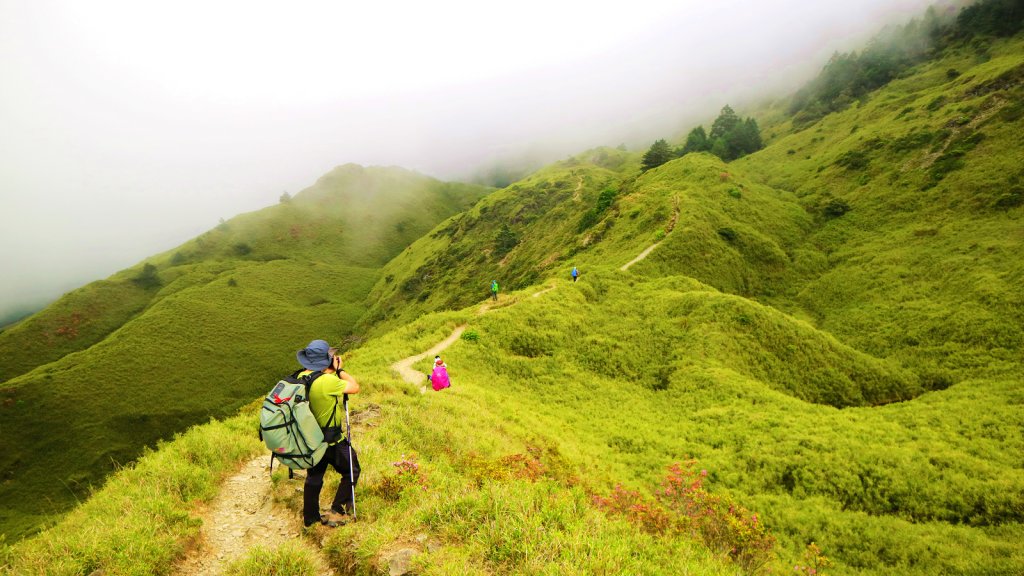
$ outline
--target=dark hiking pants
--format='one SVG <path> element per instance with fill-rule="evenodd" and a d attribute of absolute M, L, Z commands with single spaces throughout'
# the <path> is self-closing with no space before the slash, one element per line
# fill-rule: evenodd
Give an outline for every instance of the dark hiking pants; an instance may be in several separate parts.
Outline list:
<path fill-rule="evenodd" d="M 328 466 L 333 467 L 341 476 L 338 488 L 330 508 L 336 513 L 352 513 L 353 496 L 352 479 L 349 468 L 349 444 L 345 440 L 329 447 L 320 462 L 315 466 L 307 471 L 303 496 L 303 517 L 304 525 L 308 526 L 320 522 L 320 510 L 319 501 L 324 479 Z M 355 481 L 358 482 L 360 469 L 357 457 L 353 448 L 352 453 Z"/>

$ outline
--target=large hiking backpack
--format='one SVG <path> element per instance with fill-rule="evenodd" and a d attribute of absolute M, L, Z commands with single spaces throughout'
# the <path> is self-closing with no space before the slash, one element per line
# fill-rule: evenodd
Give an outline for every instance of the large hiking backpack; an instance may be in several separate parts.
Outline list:
<path fill-rule="evenodd" d="M 433 369 L 430 379 L 434 391 L 439 391 L 450 386 L 449 376 L 446 369 L 443 365 L 436 365 Z"/>
<path fill-rule="evenodd" d="M 340 437 L 340 427 L 334 427 L 334 410 L 327 428 L 322 429 L 311 411 L 309 401 L 310 385 L 323 373 L 319 371 L 300 377 L 301 370 L 280 380 L 265 398 L 260 415 L 260 437 L 272 454 L 271 463 L 275 457 L 283 464 L 291 469 L 310 469 L 320 462 L 330 442 L 335 441 Z M 325 431 L 330 437 L 325 439 Z"/>

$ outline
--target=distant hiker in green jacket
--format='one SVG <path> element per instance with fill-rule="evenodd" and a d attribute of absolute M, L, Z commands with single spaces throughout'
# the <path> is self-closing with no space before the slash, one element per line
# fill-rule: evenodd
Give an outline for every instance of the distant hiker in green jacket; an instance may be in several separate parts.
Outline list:
<path fill-rule="evenodd" d="M 307 472 L 303 495 L 303 521 L 306 528 L 318 522 L 333 527 L 345 522 L 354 509 L 354 486 L 358 480 L 360 469 L 358 461 L 348 439 L 342 436 L 346 413 L 342 401 L 344 394 L 358 394 L 360 387 L 356 379 L 342 369 L 343 361 L 335 349 L 323 340 L 314 340 L 304 349 L 297 352 L 296 357 L 305 370 L 299 376 L 316 371 L 323 372 L 310 386 L 309 400 L 311 411 L 322 428 L 327 428 L 332 420 L 337 428 L 337 437 L 330 444 L 321 461 Z M 327 467 L 331 466 L 342 476 L 328 515 L 320 515 L 320 496 Z"/>
<path fill-rule="evenodd" d="M 499 286 L 496 280 L 492 280 L 491 287 L 492 298 L 495 302 L 498 300 L 498 296 Z"/>

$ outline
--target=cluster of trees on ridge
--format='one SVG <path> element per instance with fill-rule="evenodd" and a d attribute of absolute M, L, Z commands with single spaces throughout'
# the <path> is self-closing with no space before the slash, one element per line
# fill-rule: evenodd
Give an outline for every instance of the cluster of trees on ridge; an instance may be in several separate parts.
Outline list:
<path fill-rule="evenodd" d="M 835 53 L 819 75 L 794 95 L 788 110 L 795 128 L 800 129 L 812 124 L 829 113 L 843 110 L 852 103 L 893 80 L 913 66 L 925 61 L 948 47 L 959 44 L 969 44 L 981 58 L 988 58 L 988 37 L 1011 37 L 1024 28 L 1024 0 L 984 0 L 964 8 L 954 17 L 955 6 L 949 6 L 942 14 L 931 6 L 921 20 L 915 19 L 903 26 L 888 27 L 872 39 L 862 52 Z M 951 78 L 960 74 L 951 69 L 948 73 Z"/>
<path fill-rule="evenodd" d="M 726 105 L 712 124 L 710 133 L 706 132 L 702 126 L 698 126 L 689 132 L 684 146 L 673 150 L 664 139 L 657 140 L 645 154 L 642 160 L 642 167 L 645 171 L 692 152 L 710 152 L 725 161 L 731 161 L 761 149 L 763 145 L 759 127 L 753 118 L 741 119 L 730 106 Z"/>

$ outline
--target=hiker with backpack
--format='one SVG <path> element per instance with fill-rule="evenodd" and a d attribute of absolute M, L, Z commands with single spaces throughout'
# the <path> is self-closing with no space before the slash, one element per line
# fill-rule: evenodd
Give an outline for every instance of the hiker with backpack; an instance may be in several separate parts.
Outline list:
<path fill-rule="evenodd" d="M 306 527 L 319 523 L 333 527 L 342 523 L 355 513 L 354 487 L 358 480 L 360 468 L 349 438 L 344 437 L 341 432 L 341 417 L 347 418 L 347 395 L 359 393 L 360 387 L 356 379 L 343 370 L 343 361 L 336 349 L 331 347 L 323 340 L 314 340 L 304 349 L 297 352 L 296 357 L 304 369 L 298 373 L 299 378 L 320 373 L 309 385 L 309 403 L 312 414 L 325 432 L 327 447 L 321 460 L 307 471 L 303 495 L 303 522 Z M 320 493 L 328 466 L 332 467 L 342 476 L 328 515 L 320 515 Z M 339 404 L 339 399 L 345 397 L 344 409 Z"/>
<path fill-rule="evenodd" d="M 498 300 L 498 294 L 499 288 L 498 283 L 496 280 L 492 280 L 491 287 L 492 297 L 495 302 Z"/>
<path fill-rule="evenodd" d="M 450 387 L 450 381 L 446 365 L 443 361 L 440 356 L 435 356 L 435 363 L 431 373 L 428 377 L 432 385 L 433 391 L 438 391 Z"/>
<path fill-rule="evenodd" d="M 577 267 L 574 266 L 572 269 L 571 274 L 572 279 L 574 283 L 577 281 L 579 274 Z"/>

